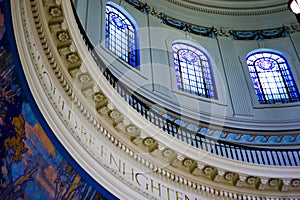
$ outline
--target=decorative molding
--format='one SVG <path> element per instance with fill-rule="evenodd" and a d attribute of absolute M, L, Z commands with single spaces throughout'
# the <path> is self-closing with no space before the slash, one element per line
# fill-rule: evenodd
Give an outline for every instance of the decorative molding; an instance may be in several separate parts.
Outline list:
<path fill-rule="evenodd" d="M 257 7 L 248 8 L 246 4 L 244 8 L 238 7 L 236 8 L 217 5 L 219 2 L 215 3 L 215 6 L 209 5 L 201 2 L 201 3 L 194 3 L 190 1 L 174 0 L 165 0 L 178 6 L 189 9 L 201 12 L 214 14 L 221 15 L 243 16 L 260 15 L 262 15 L 269 14 L 286 11 L 287 9 L 286 3 L 284 3 L 276 5 L 272 5 L 272 7 L 259 8 Z"/>
<path fill-rule="evenodd" d="M 233 40 L 262 40 L 279 38 L 284 37 L 288 37 L 292 33 L 300 31 L 299 24 L 284 25 L 281 27 L 268 29 L 258 30 L 239 30 L 225 29 L 218 27 L 207 27 L 199 25 L 192 24 L 188 22 L 166 15 L 164 12 L 153 7 L 147 3 L 143 3 L 138 0 L 126 0 L 127 3 L 134 7 L 138 10 L 146 14 L 149 14 L 159 19 L 163 23 L 171 27 L 184 31 L 197 35 L 205 37 L 215 38 L 219 36 L 222 37 L 229 37 Z"/>
<path fill-rule="evenodd" d="M 220 129 L 212 128 L 212 126 L 203 123 L 193 119 L 187 119 L 182 116 L 178 118 L 172 113 L 159 113 L 160 117 L 166 116 L 163 120 L 172 122 L 174 126 L 184 130 L 188 130 L 190 135 L 202 135 L 209 139 L 232 143 L 236 143 L 244 145 L 250 145 L 254 147 L 261 147 L 264 145 L 268 146 L 268 148 L 273 148 L 274 144 L 277 149 L 279 144 L 281 148 L 290 148 L 289 145 L 294 145 L 300 146 L 300 130 L 295 126 L 297 128 L 292 128 L 291 127 L 292 131 L 274 131 L 270 132 L 261 130 L 261 131 L 256 130 L 249 128 L 249 130 L 233 129 L 234 125 L 231 127 L 220 127 Z M 243 38 L 243 40 L 248 38 L 253 39 L 261 39 L 271 37 L 272 34 L 267 31 L 263 32 L 238 32 L 232 37 L 239 38 Z M 217 35 L 224 37 L 230 37 L 232 30 L 220 28 L 212 31 L 207 32 L 203 31 L 202 33 L 207 35 L 212 34 L 217 31 Z M 294 24 L 285 26 L 286 30 L 291 33 L 293 33 L 297 30 L 300 30 L 300 24 Z M 161 17 L 164 14 L 158 10 L 154 8 L 152 9 L 151 14 Z M 140 10 L 147 13 L 151 10 L 150 6 L 147 4 L 142 4 L 144 5 Z M 139 1 L 132 1 L 134 6 L 140 7 Z M 124 90 L 119 90 L 120 94 L 124 92 Z M 165 129 L 166 132 L 172 132 L 168 129 Z M 113 81 L 109 80 L 114 85 Z M 298 124 L 295 121 L 294 124 Z M 273 125 L 267 125 L 268 127 Z M 236 122 L 240 123 L 241 121 Z M 250 125 L 253 127 L 253 124 Z"/>
<path fill-rule="evenodd" d="M 50 107 L 43 110 L 50 123 L 61 132 L 56 132 L 58 137 L 62 140 L 69 150 L 76 148 L 83 148 L 82 152 L 78 152 L 78 162 L 88 168 L 88 172 L 95 176 L 100 173 L 91 171 L 88 164 L 100 166 L 133 190 L 147 198 L 155 198 L 152 193 L 138 184 L 134 184 L 125 178 L 120 169 L 113 169 L 101 158 L 104 154 L 97 144 L 106 143 L 113 151 L 120 152 L 119 156 L 126 155 L 126 159 L 138 167 L 149 170 L 149 176 L 161 181 L 168 180 L 173 187 L 188 188 L 189 192 L 199 195 L 205 194 L 212 197 L 244 199 L 266 197 L 274 190 L 266 186 L 263 193 L 258 193 L 257 185 L 262 184 L 261 180 L 266 180 L 270 187 L 277 187 L 276 194 L 286 199 L 295 199 L 299 194 L 299 187 L 300 178 L 297 174 L 284 180 L 280 177 L 274 177 L 274 171 L 285 173 L 288 169 L 292 175 L 293 168 L 278 168 L 267 166 L 258 166 L 226 160 L 208 153 L 206 159 L 200 160 L 199 155 L 207 152 L 188 148 L 186 144 L 174 140 L 172 148 L 167 145 L 172 137 L 165 134 L 160 130 L 143 119 L 120 98 L 107 82 L 100 82 L 94 78 L 99 76 L 102 81 L 106 81 L 102 74 L 95 75 L 91 72 L 92 68 L 88 64 L 95 64 L 84 46 L 75 42 L 69 26 L 74 23 L 64 16 L 66 11 L 71 10 L 69 2 L 62 2 L 58 0 L 47 0 L 42 1 L 34 0 L 22 0 L 14 3 L 15 7 L 20 9 L 21 16 L 13 16 L 20 24 L 17 30 L 24 34 L 25 40 L 18 40 L 19 48 L 27 48 L 28 52 L 25 52 L 21 58 L 27 69 L 26 74 L 30 81 L 35 97 L 40 97 L 36 101 L 42 105 L 49 103 Z M 224 163 L 235 169 L 234 165 L 238 165 L 240 170 L 236 173 L 224 169 Z M 257 177 L 257 171 L 266 170 L 265 177 Z M 235 187 L 243 187 L 247 192 L 238 194 Z M 68 35 L 58 37 L 62 32 Z M 83 159 L 81 155 L 89 155 Z M 162 166 L 162 163 L 167 163 L 167 166 Z M 100 180 L 101 183 L 110 180 Z M 57 118 L 50 118 L 56 114 Z M 61 16 L 58 10 L 63 11 Z M 210 187 L 215 184 L 219 187 Z M 222 185 L 225 189 L 219 189 Z M 235 173 L 231 177 L 230 173 Z M 115 188 L 113 192 L 118 192 Z M 277 184 L 282 182 L 286 184 Z M 291 190 L 291 194 L 287 193 Z"/>

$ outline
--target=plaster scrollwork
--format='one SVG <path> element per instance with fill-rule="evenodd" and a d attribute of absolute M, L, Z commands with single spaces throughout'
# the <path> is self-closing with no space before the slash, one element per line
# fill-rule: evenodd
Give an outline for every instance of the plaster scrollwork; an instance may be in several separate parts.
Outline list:
<path fill-rule="evenodd" d="M 300 185 L 300 180 L 298 179 L 292 180 L 292 184 L 291 182 L 292 187 L 299 187 Z"/>
<path fill-rule="evenodd" d="M 195 192 L 203 192 L 212 195 L 217 194 L 221 197 L 243 196 L 240 194 L 226 191 L 203 185 L 199 178 L 207 177 L 207 181 L 213 181 L 218 174 L 225 177 L 226 181 L 218 178 L 218 182 L 224 182 L 233 180 L 230 175 L 224 176 L 231 173 L 226 171 L 218 170 L 216 166 L 212 166 L 190 158 L 187 156 L 177 152 L 175 150 L 165 146 L 142 130 L 136 127 L 132 121 L 124 116 L 121 111 L 115 108 L 114 103 L 108 98 L 104 94 L 98 86 L 95 87 L 95 82 L 89 73 L 81 70 L 83 62 L 77 49 L 72 44 L 72 38 L 68 32 L 68 28 L 66 24 L 62 25 L 64 19 L 60 1 L 49 0 L 42 2 L 44 10 L 48 10 L 48 17 L 46 23 L 41 20 L 42 16 L 38 14 L 43 14 L 38 5 L 40 2 L 34 0 L 30 1 L 31 9 L 37 31 L 39 41 L 28 32 L 32 27 L 26 20 L 22 21 L 25 28 L 25 34 L 27 38 L 27 46 L 31 47 L 38 41 L 44 49 L 45 59 L 46 57 L 53 74 L 61 85 L 68 97 L 86 119 L 95 129 L 99 130 L 112 145 L 120 149 L 139 163 L 148 168 L 155 174 L 168 178 L 172 181 L 189 187 Z M 177 165 L 169 165 L 182 172 L 176 173 L 169 167 L 164 168 L 151 160 L 149 161 L 147 156 L 142 156 L 138 153 L 130 149 L 132 148 L 137 149 L 129 144 L 131 143 L 136 146 L 142 145 L 145 151 L 149 153 L 156 152 L 157 159 L 165 160 L 171 164 L 176 160 Z M 81 134 L 76 136 L 79 142 L 83 145 L 93 158 L 97 160 L 101 163 L 92 149 L 89 149 L 87 144 L 93 145 L 93 138 L 85 138 L 85 144 L 81 138 L 88 134 L 81 129 Z M 241 175 L 235 174 L 232 176 L 244 176 L 248 185 L 256 185 L 260 182 L 260 178 L 245 174 Z M 100 115 L 102 120 L 111 121 L 111 124 L 117 132 L 112 133 L 102 126 L 99 120 Z M 99 116 L 96 116 L 89 111 L 82 102 L 82 98 L 86 98 L 86 102 L 93 102 L 94 108 L 97 112 Z M 39 65 L 37 56 L 34 56 L 34 51 L 38 52 L 36 48 L 30 48 L 32 61 L 38 66 Z M 69 84 L 75 85 L 79 80 L 82 94 L 77 94 Z M 120 132 L 129 137 L 125 144 L 119 140 Z M 299 180 L 297 179 L 291 181 L 292 187 L 299 188 Z M 62 30 L 69 36 L 62 36 L 63 40 L 59 38 L 57 33 Z M 22 18 L 27 19 L 24 5 L 26 1 L 22 1 L 23 14 Z M 51 36 L 46 36 L 45 29 L 49 29 Z M 67 46 L 63 46 L 60 44 L 70 40 Z M 48 98 L 53 100 L 52 94 L 48 92 Z M 133 138 L 135 139 L 140 138 L 140 142 L 133 142 Z M 142 192 L 140 188 L 133 186 L 138 192 Z M 42 79 L 40 84 L 46 86 Z M 59 114 L 63 118 L 65 113 Z M 110 170 L 109 166 L 102 165 Z M 58 56 L 53 52 L 57 50 Z M 66 121 L 65 126 L 70 126 Z M 58 66 L 58 63 L 66 64 Z M 53 103 L 53 107 L 59 106 Z M 69 130 L 76 133 L 76 130 Z M 271 182 L 274 179 L 268 178 Z M 47 40 L 55 41 L 52 43 Z M 187 168 L 188 174 L 185 173 Z"/>
<path fill-rule="evenodd" d="M 228 173 L 224 174 L 224 179 L 229 181 L 233 180 L 234 176 L 235 176 L 234 173 L 230 172 L 226 172 Z"/>
<path fill-rule="evenodd" d="M 224 173 L 224 180 L 229 182 L 230 184 L 235 185 L 236 185 L 238 180 L 239 180 L 239 175 L 237 173 L 231 172 L 228 172 Z"/>
<path fill-rule="evenodd" d="M 225 29 L 222 28 L 218 29 L 218 34 L 217 32 L 218 36 L 225 37 L 230 37 L 231 33 L 232 35 L 232 30 L 228 29 Z"/>
<path fill-rule="evenodd" d="M 178 154 L 173 150 L 167 147 L 163 149 L 161 153 L 162 153 L 163 158 L 168 162 L 169 162 L 170 165 L 176 168 L 178 167 L 179 160 L 178 159 Z"/>
<path fill-rule="evenodd" d="M 268 182 L 270 187 L 274 187 L 272 188 L 278 187 L 282 184 L 282 183 L 283 182 L 278 179 L 270 179 Z"/>
<path fill-rule="evenodd" d="M 58 7 L 53 7 L 49 9 L 49 13 L 51 17 L 55 18 L 60 17 L 62 17 L 62 12 L 60 8 Z"/>
<path fill-rule="evenodd" d="M 298 32 L 300 31 L 300 23 L 295 24 L 285 25 L 284 27 L 287 31 L 291 33 Z"/>
<path fill-rule="evenodd" d="M 61 32 L 57 34 L 57 38 L 61 41 L 59 42 L 65 42 L 69 40 L 70 38 L 68 33 L 66 32 Z"/>
<path fill-rule="evenodd" d="M 197 162 L 195 160 L 188 158 L 184 158 L 183 162 L 182 160 L 182 164 L 186 169 L 187 167 L 187 170 L 191 173 L 195 170 L 197 166 Z"/>
<path fill-rule="evenodd" d="M 139 137 L 141 132 L 140 129 L 139 129 L 135 126 L 131 124 L 125 127 L 127 128 L 125 128 L 126 134 L 127 134 L 132 137 L 135 138 Z"/>
<path fill-rule="evenodd" d="M 157 149 L 158 147 L 158 143 L 155 139 L 151 137 L 148 137 L 143 140 L 143 144 L 149 153 L 150 152 L 151 152 Z"/>
<path fill-rule="evenodd" d="M 259 189 L 259 186 L 261 182 L 261 179 L 258 177 L 250 176 L 246 178 L 246 183 L 247 185 L 255 188 L 255 189 Z"/>
<path fill-rule="evenodd" d="M 215 176 L 216 177 L 218 172 L 217 168 L 211 166 L 207 166 L 203 168 L 203 173 L 212 180 L 215 180 Z"/>

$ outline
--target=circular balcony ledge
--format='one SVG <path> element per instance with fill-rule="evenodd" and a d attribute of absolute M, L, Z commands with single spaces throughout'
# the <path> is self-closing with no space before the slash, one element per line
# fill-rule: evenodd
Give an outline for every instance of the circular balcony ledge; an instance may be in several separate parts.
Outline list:
<path fill-rule="evenodd" d="M 15 32 L 21 60 L 23 64 L 25 73 L 34 96 L 43 114 L 61 142 L 82 167 L 104 186 L 107 187 L 120 197 L 129 197 L 131 191 L 135 191 L 140 197 L 149 198 L 152 194 L 138 183 L 133 184 L 124 178 L 123 172 L 112 155 L 121 157 L 125 155 L 124 162 L 132 164 L 131 168 L 143 170 L 148 169 L 146 178 L 153 184 L 153 180 L 159 180 L 167 184 L 161 177 L 167 178 L 168 182 L 167 188 L 177 186 L 179 192 L 188 186 L 190 194 L 207 194 L 211 196 L 245 198 L 250 197 L 269 196 L 269 191 L 274 191 L 273 196 L 299 196 L 299 186 L 298 167 L 278 167 L 255 165 L 228 160 L 193 148 L 167 135 L 138 115 L 109 85 L 90 56 L 75 25 L 74 16 L 70 12 L 71 6 L 69 1 L 27 1 L 23 0 L 17 3 L 12 2 L 12 7 L 15 11 L 13 18 Z M 236 193 L 236 186 L 245 188 L 245 194 Z M 120 191 L 115 189 L 114 184 L 124 185 L 125 190 Z M 69 37 L 59 37 L 61 32 L 65 32 Z M 102 157 L 110 154 L 108 161 Z M 50 12 L 54 8 L 58 12 Z M 108 164 L 113 164 L 114 169 Z M 108 176 L 112 179 L 107 181 Z M 135 177 L 139 176 L 135 173 Z"/>
<path fill-rule="evenodd" d="M 265 119 L 256 120 L 253 116 L 246 116 L 237 117 L 227 116 L 217 115 L 214 113 L 209 113 L 198 109 L 196 112 L 194 107 L 182 107 L 180 114 L 175 114 L 178 110 L 178 104 L 166 101 L 166 96 L 161 96 L 157 93 L 146 92 L 140 94 L 140 96 L 146 96 L 154 102 L 164 106 L 163 110 L 166 117 L 174 122 L 176 121 L 176 125 L 180 124 L 181 128 L 193 129 L 194 134 L 206 132 L 206 136 L 216 138 L 220 140 L 229 141 L 236 143 L 242 143 L 248 145 L 261 146 L 266 145 L 270 146 L 277 145 L 284 148 L 290 145 L 294 146 L 299 145 L 300 139 L 299 134 L 300 128 L 298 123 L 299 119 L 295 117 L 289 118 L 281 118 L 276 121 Z M 162 16 L 163 12 L 155 12 L 151 6 L 147 4 L 141 4 L 140 1 L 126 1 L 128 2 L 137 9 L 143 12 L 147 12 L 153 15 Z M 298 24 L 297 26 L 291 25 L 286 25 L 286 32 L 279 37 L 286 37 L 300 30 Z M 287 105 L 271 105 L 276 107 L 276 111 L 281 108 L 286 109 L 290 109 L 295 106 L 300 106 L 299 102 Z M 218 33 L 217 37 L 231 37 L 229 32 L 233 33 L 237 31 L 232 30 L 223 34 L 220 28 L 215 28 Z M 219 102 L 212 102 L 210 105 L 217 109 L 224 109 L 216 106 L 227 106 L 225 105 L 219 105 Z M 269 107 L 269 105 L 254 105 L 255 109 L 265 108 Z M 100 52 L 101 60 L 110 57 Z M 129 86 L 134 92 L 137 89 L 142 91 L 143 90 L 134 86 L 133 87 Z M 194 120 L 201 115 L 201 122 Z M 215 129 L 206 130 L 208 126 L 208 122 L 211 128 L 214 127 Z M 270 115 L 279 114 L 273 111 Z M 183 28 L 187 31 L 185 26 L 181 26 L 178 28 Z M 89 51 L 93 51 L 93 47 L 89 47 Z M 115 82 L 111 78 L 108 82 Z M 248 32 L 252 34 L 254 31 L 249 30 Z M 129 80 L 125 85 L 130 85 Z M 277 36 L 272 35 L 271 37 L 277 38 Z M 267 38 L 259 37 L 255 39 Z M 115 60 L 115 56 L 110 58 Z M 256 31 L 261 33 L 265 31 Z M 166 110 L 170 110 L 169 114 Z"/>

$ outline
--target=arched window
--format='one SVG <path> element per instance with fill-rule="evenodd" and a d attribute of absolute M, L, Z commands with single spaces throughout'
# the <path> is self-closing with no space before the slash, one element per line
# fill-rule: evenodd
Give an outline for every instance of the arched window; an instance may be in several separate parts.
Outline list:
<path fill-rule="evenodd" d="M 178 89 L 189 93 L 208 98 L 217 99 L 217 94 L 215 89 L 215 85 L 212 71 L 210 61 L 206 53 L 205 53 L 194 46 L 185 43 L 177 42 L 172 44 L 172 47 L 174 60 L 174 64 L 176 75 Z"/>
<path fill-rule="evenodd" d="M 285 103 L 296 102 L 300 100 L 298 90 L 295 83 L 294 79 L 289 67 L 287 60 L 283 54 L 277 51 L 265 49 L 262 50 L 250 52 L 247 57 L 247 63 L 252 80 L 258 100 L 261 104 L 280 104 Z"/>
<path fill-rule="evenodd" d="M 116 4 L 108 3 L 106 6 L 106 37 L 105 44 L 107 48 L 117 56 L 127 63 L 135 68 L 138 68 L 139 62 L 138 52 L 137 37 L 135 22 L 131 18 L 125 11 L 121 12 L 119 7 L 118 9 Z"/>

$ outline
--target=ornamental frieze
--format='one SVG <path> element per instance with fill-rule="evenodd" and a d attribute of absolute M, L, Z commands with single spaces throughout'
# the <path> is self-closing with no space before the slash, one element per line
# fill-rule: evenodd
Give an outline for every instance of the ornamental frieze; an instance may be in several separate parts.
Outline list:
<path fill-rule="evenodd" d="M 144 3 L 138 0 L 126 0 L 126 2 L 138 10 L 142 12 L 153 16 L 159 19 L 163 23 L 171 27 L 187 32 L 197 35 L 205 37 L 215 38 L 219 36 L 222 37 L 229 37 L 233 40 L 262 40 L 279 38 L 284 37 L 288 37 L 291 33 L 296 32 L 300 31 L 299 25 L 298 27 L 297 24 L 285 25 L 284 26 L 275 28 L 258 30 L 229 30 L 225 31 L 220 27 L 207 27 L 199 25 L 192 24 L 188 22 L 169 16 L 162 11 L 158 10 L 157 8 L 153 7 L 147 3 Z M 286 11 L 286 8 L 282 9 Z"/>

